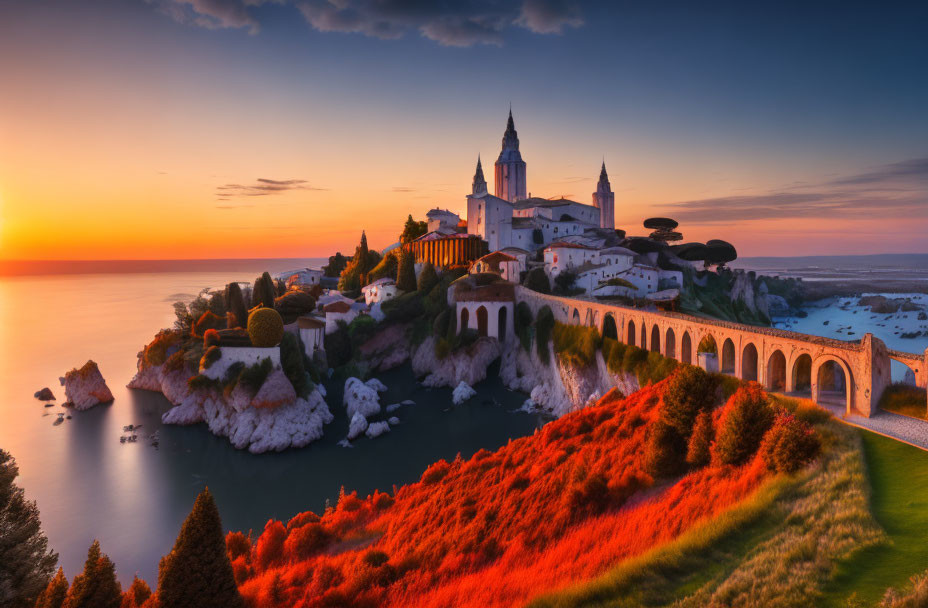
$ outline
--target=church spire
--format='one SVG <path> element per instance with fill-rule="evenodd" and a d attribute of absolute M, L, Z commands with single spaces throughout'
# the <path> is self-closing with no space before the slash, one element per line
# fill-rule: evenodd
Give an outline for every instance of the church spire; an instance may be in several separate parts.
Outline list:
<path fill-rule="evenodd" d="M 605 165 L 604 160 L 603 161 L 601 171 L 599 179 L 599 184 L 605 186 L 605 190 L 608 191 L 609 189 L 609 184 L 608 177 Z"/>
<path fill-rule="evenodd" d="M 475 174 L 473 179 L 472 190 L 472 194 L 476 196 L 482 195 L 487 193 L 487 184 L 485 180 L 482 168 L 480 157 L 478 153 L 478 160 Z"/>
<path fill-rule="evenodd" d="M 511 104 L 507 123 L 507 127 L 502 140 L 502 150 L 519 150 L 519 142 L 513 119 L 511 107 Z"/>

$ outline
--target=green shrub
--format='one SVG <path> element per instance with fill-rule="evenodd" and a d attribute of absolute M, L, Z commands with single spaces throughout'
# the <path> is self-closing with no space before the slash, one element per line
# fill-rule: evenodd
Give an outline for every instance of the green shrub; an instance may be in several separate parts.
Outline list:
<path fill-rule="evenodd" d="M 258 307 L 270 308 L 273 309 L 277 293 L 277 288 L 275 283 L 268 272 L 264 272 L 261 276 L 256 279 L 253 288 L 251 303 L 253 308 Z"/>
<path fill-rule="evenodd" d="M 538 312 L 535 322 L 536 347 L 539 358 L 545 364 L 549 364 L 549 350 L 548 345 L 555 322 L 553 313 L 549 307 L 545 304 Z"/>
<path fill-rule="evenodd" d="M 884 389 L 879 402 L 878 407 L 885 410 L 909 416 L 925 419 L 928 415 L 928 397 L 926 397 L 926 389 L 902 383 L 895 383 Z"/>
<path fill-rule="evenodd" d="M 532 313 L 530 308 L 526 302 L 522 301 L 515 306 L 514 323 L 514 330 L 524 350 L 529 351 L 531 347 L 532 335 L 531 326 L 533 319 Z"/>
<path fill-rule="evenodd" d="M 227 326 L 231 328 L 238 327 L 243 327 L 247 322 L 247 311 L 241 289 L 238 283 L 233 282 L 228 284 L 225 290 L 225 304 L 227 312 Z"/>
<path fill-rule="evenodd" d="M 220 359 L 222 354 L 219 346 L 215 345 L 208 347 L 200 360 L 199 365 L 201 369 L 209 369 L 212 365 L 214 363 Z"/>
<path fill-rule="evenodd" d="M 284 333 L 282 316 L 272 308 L 260 308 L 253 311 L 248 317 L 247 330 L 249 336 L 252 343 L 255 347 L 272 347 L 278 345 Z"/>
<path fill-rule="evenodd" d="M 645 452 L 645 471 L 655 479 L 671 477 L 676 475 L 683 471 L 687 452 L 687 446 L 686 442 L 671 425 L 659 418 L 649 426 Z"/>
<path fill-rule="evenodd" d="M 158 332 L 154 339 L 145 349 L 143 356 L 143 367 L 159 366 L 164 364 L 168 356 L 168 351 L 174 347 L 178 346 L 183 340 L 182 336 L 178 331 L 165 329 Z"/>
<path fill-rule="evenodd" d="M 316 302 L 312 295 L 302 290 L 295 289 L 287 292 L 275 299 L 274 307 L 284 320 L 285 324 L 293 323 L 299 316 L 313 312 L 316 307 Z"/>
<path fill-rule="evenodd" d="M 595 328 L 573 325 L 567 325 L 555 322 L 553 329 L 553 335 L 554 351 L 563 363 L 580 368 L 586 367 L 595 362 L 595 357 L 600 345 L 600 336 Z"/>
<path fill-rule="evenodd" d="M 821 444 L 815 431 L 811 426 L 798 420 L 792 414 L 782 413 L 777 416 L 773 425 L 765 435 L 760 446 L 760 453 L 768 469 L 772 471 L 783 473 L 794 473 L 813 460 L 819 453 Z"/>
<path fill-rule="evenodd" d="M 399 251 L 393 250 L 385 255 L 380 261 L 368 274 L 367 279 L 369 283 L 383 278 L 390 278 L 395 281 L 397 277 L 398 257 Z"/>
<path fill-rule="evenodd" d="M 450 324 L 454 315 L 453 310 L 448 308 L 438 314 L 435 318 L 432 327 L 432 333 L 437 336 L 442 337 L 447 336 L 449 327 Z"/>
<path fill-rule="evenodd" d="M 688 444 L 686 460 L 689 465 L 696 467 L 701 467 L 709 464 L 711 457 L 711 444 L 714 438 L 714 430 L 712 422 L 712 417 L 709 411 L 704 410 L 697 415 Z"/>
<path fill-rule="evenodd" d="M 213 329 L 214 330 L 224 329 L 226 325 L 225 317 L 219 316 L 208 310 L 202 314 L 193 326 L 193 333 L 197 336 L 203 336 L 207 330 Z"/>
<path fill-rule="evenodd" d="M 191 390 L 200 390 L 221 389 L 221 380 L 210 378 L 201 374 L 199 374 L 189 378 L 187 381 L 188 388 Z"/>
<path fill-rule="evenodd" d="M 347 324 L 340 320 L 337 324 L 336 330 L 333 332 L 324 336 L 324 347 L 328 364 L 331 368 L 336 368 L 346 364 L 352 359 L 352 347 Z"/>
<path fill-rule="evenodd" d="M 353 350 L 355 350 L 368 341 L 377 332 L 377 323 L 375 319 L 368 315 L 359 315 L 352 320 L 348 327 L 348 333 Z"/>
<path fill-rule="evenodd" d="M 265 358 L 260 362 L 243 368 L 240 373 L 238 382 L 253 391 L 259 390 L 273 369 L 273 365 L 270 358 Z"/>
<path fill-rule="evenodd" d="M 550 282 L 542 267 L 536 267 L 528 272 L 525 281 L 525 287 L 538 293 L 549 294 L 551 291 L 551 287 Z"/>
<path fill-rule="evenodd" d="M 435 341 L 434 350 L 435 355 L 438 360 L 444 360 L 450 354 L 451 350 L 451 344 L 445 337 L 440 337 Z"/>
<path fill-rule="evenodd" d="M 424 294 L 429 293 L 440 282 L 434 266 L 431 262 L 425 262 L 420 270 L 420 271 L 417 281 L 417 289 Z"/>
<path fill-rule="evenodd" d="M 413 254 L 409 252 L 403 252 L 399 254 L 399 263 L 396 282 L 397 289 L 406 292 L 415 292 L 417 289 L 415 270 L 415 258 Z"/>
<path fill-rule="evenodd" d="M 693 431 L 693 426 L 699 413 L 711 411 L 716 402 L 717 385 L 716 380 L 699 367 L 688 365 L 676 371 L 668 382 L 664 396 L 661 414 L 667 423 L 674 427 L 681 436 L 688 440 Z"/>
<path fill-rule="evenodd" d="M 281 340 L 280 347 L 281 367 L 290 382 L 293 386 L 297 395 L 305 398 L 309 393 L 310 386 L 307 380 L 307 373 L 304 366 L 303 355 L 303 345 L 301 339 L 296 335 L 290 332 L 286 332 Z"/>
<path fill-rule="evenodd" d="M 391 300 L 384 302 L 381 309 L 385 316 L 385 323 L 399 323 L 411 321 L 416 318 L 424 315 L 423 296 L 419 293 L 415 291 L 398 296 Z"/>
<path fill-rule="evenodd" d="M 721 388 L 721 392 L 722 400 L 727 401 L 738 389 L 743 383 L 743 381 L 731 375 L 715 372 L 711 374 L 716 380 Z"/>
<path fill-rule="evenodd" d="M 757 450 L 764 435 L 773 423 L 774 415 L 773 409 L 769 406 L 766 394 L 757 383 L 749 383 L 740 387 L 725 406 L 719 425 L 716 442 L 713 447 L 713 458 L 723 464 L 741 464 L 747 461 Z"/>

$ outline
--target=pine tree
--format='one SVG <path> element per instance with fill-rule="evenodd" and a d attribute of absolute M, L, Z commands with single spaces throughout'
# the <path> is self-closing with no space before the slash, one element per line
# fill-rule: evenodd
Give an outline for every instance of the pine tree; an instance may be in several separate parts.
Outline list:
<path fill-rule="evenodd" d="M 153 594 L 147 583 L 136 574 L 130 587 L 123 596 L 121 601 L 120 608 L 140 608 L 149 598 Z"/>
<path fill-rule="evenodd" d="M 171 552 L 162 558 L 159 567 L 159 578 L 157 592 L 160 608 L 236 608 L 244 605 L 236 585 L 230 561 L 228 557 L 219 514 L 208 487 L 197 498 L 192 510 L 183 525 Z"/>
<path fill-rule="evenodd" d="M 228 284 L 225 291 L 225 302 L 226 308 L 230 317 L 227 324 L 229 328 L 242 327 L 244 328 L 247 322 L 247 311 L 241 289 L 238 283 L 233 282 Z"/>
<path fill-rule="evenodd" d="M 414 256 L 410 253 L 405 252 L 401 254 L 397 277 L 397 288 L 405 292 L 411 292 L 416 291 L 417 287 L 414 263 Z"/>
<path fill-rule="evenodd" d="M 14 458 L 7 452 L 0 448 L 0 606 L 11 607 L 32 606 L 50 579 L 57 561 L 57 554 L 48 550 L 48 541 L 41 529 L 39 514 L 35 502 L 26 500 L 22 489 L 13 484 L 19 470 Z"/>
<path fill-rule="evenodd" d="M 88 551 L 88 555 L 83 572 L 75 577 L 63 604 L 63 608 L 119 608 L 122 594 L 121 587 L 116 578 L 114 564 L 101 550 L 99 542 L 95 540 Z"/>
<path fill-rule="evenodd" d="M 69 584 L 64 574 L 63 570 L 60 566 L 55 576 L 49 581 L 48 585 L 36 601 L 35 608 L 61 608 L 68 592 Z"/>
<path fill-rule="evenodd" d="M 431 262 L 426 262 L 422 267 L 418 279 L 417 286 L 418 290 L 424 294 L 427 294 L 440 282 L 434 266 Z"/>
<path fill-rule="evenodd" d="M 367 284 L 367 274 L 370 269 L 368 266 L 369 254 L 369 250 L 367 242 L 366 234 L 362 229 L 362 234 L 360 244 L 356 254 L 358 267 L 358 273 L 360 285 L 362 287 Z"/>

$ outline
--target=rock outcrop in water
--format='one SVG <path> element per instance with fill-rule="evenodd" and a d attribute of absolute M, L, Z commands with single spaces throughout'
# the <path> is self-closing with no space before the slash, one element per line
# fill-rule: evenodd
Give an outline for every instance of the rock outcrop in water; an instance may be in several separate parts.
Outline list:
<path fill-rule="evenodd" d="M 78 410 L 86 410 L 98 404 L 111 402 L 114 398 L 103 377 L 96 363 L 89 359 L 86 364 L 79 369 L 73 369 L 59 379 L 65 391 L 66 402 Z"/>
<path fill-rule="evenodd" d="M 34 396 L 37 400 L 44 401 L 52 401 L 56 399 L 52 391 L 47 386 L 39 391 L 35 392 Z"/>

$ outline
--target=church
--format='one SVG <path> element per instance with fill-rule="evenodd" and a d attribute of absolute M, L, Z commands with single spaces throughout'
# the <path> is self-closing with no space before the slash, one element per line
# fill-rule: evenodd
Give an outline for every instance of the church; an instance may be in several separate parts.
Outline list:
<path fill-rule="evenodd" d="M 489 194 L 479 156 L 472 186 L 472 193 L 467 196 L 467 233 L 478 237 L 486 242 L 490 253 L 512 247 L 532 251 L 563 238 L 614 230 L 614 195 L 603 163 L 596 192 L 592 193 L 592 204 L 583 204 L 563 198 L 549 199 L 528 196 L 527 187 L 526 163 L 522 158 L 519 148 L 519 141 L 510 108 L 507 127 L 502 140 L 502 148 L 494 168 L 494 194 Z"/>

